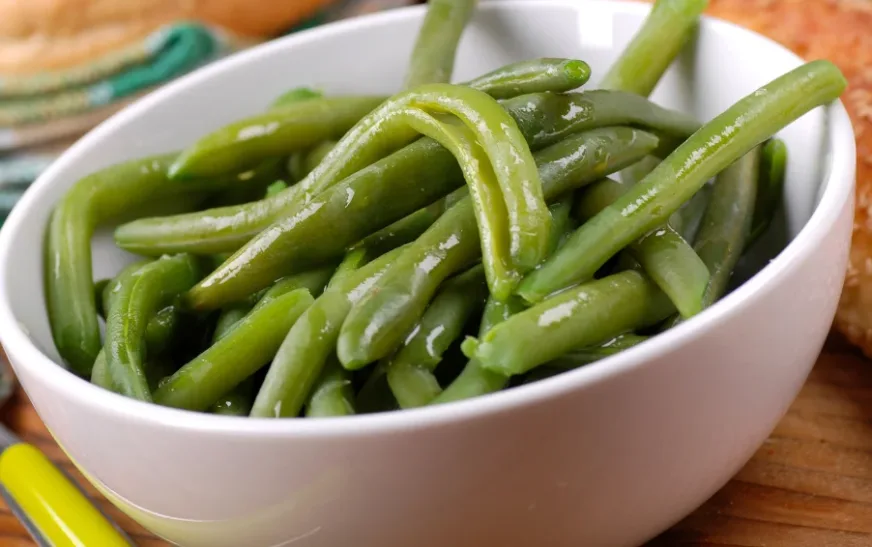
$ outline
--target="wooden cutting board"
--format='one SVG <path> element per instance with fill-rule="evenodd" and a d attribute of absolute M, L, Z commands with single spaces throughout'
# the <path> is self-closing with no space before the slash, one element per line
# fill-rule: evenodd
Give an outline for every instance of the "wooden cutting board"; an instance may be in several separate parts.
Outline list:
<path fill-rule="evenodd" d="M 828 342 L 805 386 L 789 411 L 768 440 L 736 477 L 694 513 L 650 543 L 647 547 L 872 547 L 872 363 L 834 335 Z M 153 536 L 103 499 L 84 480 L 55 444 L 23 394 L 19 392 L 0 418 L 24 439 L 42 449 L 49 457 L 79 480 L 109 514 L 123 526 L 141 547 L 162 547 L 168 545 Z M 23 528 L 0 500 L 0 547 L 30 547 L 34 545 Z"/>

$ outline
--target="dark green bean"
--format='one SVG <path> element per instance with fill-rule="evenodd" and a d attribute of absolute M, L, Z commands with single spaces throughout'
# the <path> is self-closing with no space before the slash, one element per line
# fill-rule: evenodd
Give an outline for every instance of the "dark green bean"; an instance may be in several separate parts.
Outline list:
<path fill-rule="evenodd" d="M 846 81 L 837 67 L 828 61 L 813 61 L 795 69 L 771 82 L 738 102 L 708 123 L 684 143 L 643 180 L 611 205 L 582 226 L 562 248 L 522 282 L 518 293 L 531 302 L 536 302 L 561 289 L 591 278 L 600 267 L 627 245 L 663 223 L 704 185 L 706 181 L 773 134 L 810 110 L 838 98 L 846 86 Z"/>
<path fill-rule="evenodd" d="M 329 254 L 321 249 L 325 242 L 320 236 L 329 228 L 332 242 L 342 242 L 335 248 L 327 248 L 331 257 L 339 257 L 347 246 L 451 192 L 463 184 L 463 177 L 452 154 L 431 139 L 424 138 L 356 173 L 303 206 L 295 205 L 293 188 L 255 203 L 179 216 L 140 220 L 120 227 L 115 234 L 116 244 L 134 253 L 154 255 L 175 252 L 209 254 L 236 250 L 265 229 L 278 217 L 277 227 L 296 227 L 268 247 L 272 255 L 277 247 L 305 250 L 304 242 L 318 242 L 316 256 Z M 532 149 L 536 150 L 556 143 L 573 134 L 595 128 L 622 125 L 630 125 L 651 128 L 686 139 L 700 124 L 686 115 L 664 109 L 636 95 L 609 91 L 563 94 L 541 93 L 517 97 L 503 102 L 503 106 L 514 118 Z M 311 261 L 289 256 L 281 260 L 304 269 L 312 267 Z M 247 258 L 241 264 L 232 259 L 227 265 L 228 269 L 241 267 L 240 276 L 246 271 Z M 345 209 L 358 210 L 370 206 L 362 220 Z M 314 227 L 314 237 L 295 232 Z M 249 253 L 257 254 L 253 241 Z M 358 225 L 368 219 L 367 226 Z M 348 232 L 350 239 L 342 238 Z"/>
<path fill-rule="evenodd" d="M 767 231 L 778 208 L 782 204 L 787 158 L 787 148 L 783 141 L 774 138 L 766 142 L 763 146 L 761 156 L 761 164 L 757 196 L 755 200 L 755 204 L 751 232 L 745 246 L 746 250 Z"/>
<path fill-rule="evenodd" d="M 287 334 L 270 366 L 265 380 L 255 400 L 251 415 L 258 417 L 292 417 L 298 415 L 329 358 L 335 353 L 335 342 L 341 325 L 352 305 L 371 289 L 388 265 L 392 263 L 404 248 L 390 252 L 369 263 L 350 275 L 342 275 L 342 280 L 324 292 L 294 325 Z"/>
<path fill-rule="evenodd" d="M 173 257 L 165 257 L 144 265 L 132 272 L 129 278 L 118 285 L 118 289 L 111 298 L 106 327 L 106 359 L 111 379 L 123 395 L 145 401 L 151 401 L 151 395 L 143 366 L 146 354 L 145 335 L 149 320 L 161 309 L 193 285 L 200 277 L 200 266 L 191 255 L 181 255 Z"/>
<path fill-rule="evenodd" d="M 481 247 L 471 200 L 465 199 L 456 204 L 436 221 L 396 262 L 379 285 L 379 290 L 369 295 L 354 308 L 343 326 L 338 347 L 339 358 L 345 367 L 354 369 L 388 356 L 401 342 L 406 333 L 417 323 L 436 290 L 444 280 L 468 267 L 481 257 Z M 629 128 L 607 128 L 588 131 L 571 137 L 536 154 L 545 198 L 557 199 L 569 191 L 636 162 L 649 153 L 657 144 L 657 139 L 649 134 Z M 372 335 L 364 343 L 362 334 L 365 330 Z"/>
<path fill-rule="evenodd" d="M 174 305 L 170 305 L 161 309 L 152 317 L 148 321 L 146 326 L 144 342 L 147 349 L 147 355 L 159 355 L 163 354 L 171 348 L 177 336 L 181 321 L 179 309 Z"/>
<path fill-rule="evenodd" d="M 441 361 L 443 354 L 456 339 L 461 336 L 463 329 L 470 318 L 483 307 L 488 294 L 483 267 L 478 266 L 446 282 L 433 299 L 420 321 L 386 365 L 387 380 L 396 399 L 402 408 L 411 408 L 426 405 L 441 392 L 441 388 L 433 375 L 433 371 Z"/>
<path fill-rule="evenodd" d="M 344 369 L 334 356 L 329 360 L 320 376 L 316 381 L 310 397 L 306 405 L 306 417 L 331 417 L 351 415 L 355 414 L 354 394 L 350 372 Z"/>
<path fill-rule="evenodd" d="M 751 229 L 758 186 L 757 182 L 760 170 L 761 147 L 755 147 L 719 174 L 714 183 L 711 197 L 702 222 L 694 247 L 711 273 L 711 278 L 705 290 L 703 301 L 704 307 L 709 307 L 722 296 L 726 290 L 734 269 L 744 250 Z"/>
<path fill-rule="evenodd" d="M 111 283 L 111 279 L 101 279 L 94 283 L 94 295 L 96 310 L 98 315 L 105 318 L 106 312 L 103 306 L 103 293 L 107 286 Z"/>
<path fill-rule="evenodd" d="M 426 15 L 414 46 L 408 68 L 404 88 L 409 89 L 424 84 L 450 82 L 453 71 L 457 47 L 464 29 L 474 13 L 477 0 L 429 0 Z"/>
<path fill-rule="evenodd" d="M 211 407 L 210 412 L 215 414 L 229 416 L 247 417 L 250 411 L 254 395 L 254 383 L 251 378 L 248 378 L 237 386 L 228 394 L 223 396 Z"/>
<path fill-rule="evenodd" d="M 640 272 L 629 270 L 587 283 L 561 293 L 496 325 L 478 340 L 468 338 L 462 346 L 465 355 L 480 361 L 485 368 L 508 376 L 526 373 L 536 367 L 554 360 L 570 351 L 605 342 L 623 333 L 656 324 L 674 312 L 674 306 L 653 282 Z"/>
<path fill-rule="evenodd" d="M 700 17 L 707 5 L 707 0 L 657 0 L 642 26 L 604 77 L 599 87 L 610 89 L 620 89 L 646 96 L 651 93 L 663 74 L 695 32 Z"/>
<path fill-rule="evenodd" d="M 306 289 L 298 289 L 274 299 L 259 309 L 248 314 L 231 332 L 192 361 L 185 365 L 163 383 L 154 393 L 154 401 L 161 405 L 194 410 L 205 410 L 215 403 L 218 399 L 248 378 L 272 359 L 289 330 L 303 313 L 312 304 L 313 299 Z"/>

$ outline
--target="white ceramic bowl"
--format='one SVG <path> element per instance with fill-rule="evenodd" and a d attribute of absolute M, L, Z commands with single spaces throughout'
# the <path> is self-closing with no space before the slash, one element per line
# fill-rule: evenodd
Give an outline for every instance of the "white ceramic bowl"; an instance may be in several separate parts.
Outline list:
<path fill-rule="evenodd" d="M 59 367 L 43 305 L 41 243 L 50 208 L 80 176 L 119 161 L 182 147 L 204 133 L 263 108 L 284 89 L 303 84 L 322 86 L 329 92 L 390 92 L 397 89 L 424 9 L 412 8 L 355 20 L 292 36 L 238 55 L 188 76 L 127 108 L 77 143 L 39 179 L 7 221 L 0 237 L 0 339 L 37 411 L 68 454 L 115 503 L 152 531 L 179 544 L 210 547 L 294 545 L 319 546 L 612 546 L 640 544 L 690 512 L 733 475 L 767 436 L 799 390 L 825 339 L 841 288 L 852 224 L 854 144 L 850 122 L 840 103 L 809 114 L 781 133 L 790 150 L 786 215 L 790 244 L 761 272 L 701 316 L 620 355 L 556 378 L 471 401 L 421 410 L 330 420 L 251 420 L 190 413 L 135 402 L 96 388 Z M 456 78 L 468 78 L 512 61 L 543 55 L 586 59 L 599 77 L 633 33 L 649 9 L 643 4 L 602 1 L 544 0 L 483 4 L 461 45 Z M 796 56 L 765 38 L 723 22 L 706 19 L 695 44 L 670 71 L 653 98 L 708 120 L 739 98 L 800 63 Z M 95 276 L 112 274 L 129 258 L 98 237 L 95 254 Z"/>

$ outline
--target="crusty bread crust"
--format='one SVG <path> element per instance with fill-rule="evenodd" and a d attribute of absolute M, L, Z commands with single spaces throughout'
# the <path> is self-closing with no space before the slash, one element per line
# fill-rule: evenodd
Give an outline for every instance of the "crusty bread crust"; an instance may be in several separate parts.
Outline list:
<path fill-rule="evenodd" d="M 872 0 L 710 0 L 709 14 L 734 22 L 768 36 L 790 48 L 805 59 L 828 59 L 837 64 L 848 79 L 850 85 L 843 98 L 853 122 L 857 141 L 857 192 L 853 238 L 848 270 L 834 326 L 872 358 Z"/>
<path fill-rule="evenodd" d="M 197 20 L 217 25 L 239 35 L 254 38 L 271 36 L 289 27 L 335 0 L 0 0 L 0 74 L 22 74 L 61 69 L 83 63 L 141 39 L 164 24 L 181 20 Z"/>

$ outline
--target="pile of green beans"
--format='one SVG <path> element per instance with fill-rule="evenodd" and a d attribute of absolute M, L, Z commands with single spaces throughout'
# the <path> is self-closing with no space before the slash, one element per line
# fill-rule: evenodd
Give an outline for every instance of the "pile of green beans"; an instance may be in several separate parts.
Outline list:
<path fill-rule="evenodd" d="M 836 67 L 827 61 L 811 61 L 773 80 L 705 123 L 649 101 L 648 96 L 693 34 L 706 0 L 658 0 L 646 21 L 595 89 L 578 91 L 592 75 L 582 60 L 543 57 L 511 64 L 461 84 L 450 84 L 458 44 L 477 7 L 475 0 L 431 0 L 410 60 L 403 89 L 391 96 L 333 96 L 304 86 L 288 90 L 258 114 L 219 129 L 178 152 L 113 165 L 79 180 L 60 200 L 50 219 L 45 247 L 45 284 L 49 320 L 57 349 L 72 371 L 121 396 L 191 411 L 260 418 L 333 417 L 446 404 L 537 381 L 623 352 L 707 309 L 726 294 L 738 262 L 768 229 L 781 203 L 788 152 L 775 134 L 808 111 L 838 99 L 847 83 Z M 116 245 L 141 257 L 110 279 L 92 280 L 90 239 L 96 228 L 114 224 Z"/>

